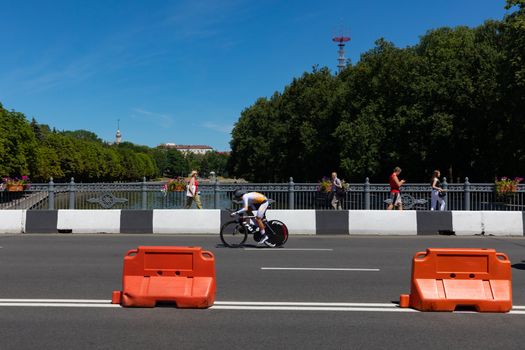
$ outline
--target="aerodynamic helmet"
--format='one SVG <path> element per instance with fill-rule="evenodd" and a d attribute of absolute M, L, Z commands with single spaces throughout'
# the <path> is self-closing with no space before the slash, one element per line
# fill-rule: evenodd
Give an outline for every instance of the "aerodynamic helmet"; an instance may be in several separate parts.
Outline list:
<path fill-rule="evenodd" d="M 238 189 L 234 191 L 234 197 L 238 199 L 242 198 L 242 196 L 247 192 L 240 189 Z"/>

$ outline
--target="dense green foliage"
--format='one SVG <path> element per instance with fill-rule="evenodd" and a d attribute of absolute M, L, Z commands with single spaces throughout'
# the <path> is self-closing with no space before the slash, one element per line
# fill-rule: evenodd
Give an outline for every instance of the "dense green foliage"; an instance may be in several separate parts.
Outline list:
<path fill-rule="evenodd" d="M 525 0 L 507 0 L 507 7 L 512 11 L 501 21 L 488 21 L 478 27 L 439 28 L 426 33 L 414 47 L 398 48 L 383 39 L 378 40 L 375 47 L 362 55 L 360 61 L 334 77 L 327 68 L 316 68 L 296 79 L 282 91 L 268 98 L 261 98 L 244 111 L 233 129 L 229 167 L 231 174 L 255 181 L 282 181 L 291 176 L 297 181 L 314 181 L 335 170 L 344 178 L 361 181 L 368 175 L 372 181 L 384 181 L 395 166 L 403 168 L 403 177 L 411 182 L 428 180 L 432 171 L 439 168 L 452 182 L 467 175 L 471 181 L 493 181 L 495 176 L 516 176 L 525 174 L 525 18 Z"/>
<path fill-rule="evenodd" d="M 86 130 L 68 131 L 51 130 L 47 125 L 38 124 L 34 119 L 29 123 L 22 113 L 5 110 L 0 103 L 0 176 L 20 177 L 28 174 L 33 182 L 46 182 L 52 177 L 57 181 L 68 181 L 72 177 L 78 182 L 113 181 L 137 181 L 145 177 L 149 179 L 162 176 L 186 176 L 193 169 L 199 169 L 204 176 L 213 170 L 219 175 L 226 175 L 227 155 L 215 152 L 211 152 L 205 155 L 191 155 L 185 156 L 177 150 L 167 150 L 163 148 L 151 148 L 126 142 L 119 145 L 105 143 L 95 134 Z"/>

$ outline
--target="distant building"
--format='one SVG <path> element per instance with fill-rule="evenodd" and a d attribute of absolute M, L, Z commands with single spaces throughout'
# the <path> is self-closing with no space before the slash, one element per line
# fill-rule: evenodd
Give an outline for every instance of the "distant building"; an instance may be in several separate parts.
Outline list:
<path fill-rule="evenodd" d="M 184 154 L 187 154 L 191 153 L 196 154 L 205 154 L 213 151 L 213 148 L 209 146 L 205 145 L 178 145 L 174 143 L 164 143 L 166 144 L 162 144 L 159 146 L 168 149 L 176 149 Z"/>

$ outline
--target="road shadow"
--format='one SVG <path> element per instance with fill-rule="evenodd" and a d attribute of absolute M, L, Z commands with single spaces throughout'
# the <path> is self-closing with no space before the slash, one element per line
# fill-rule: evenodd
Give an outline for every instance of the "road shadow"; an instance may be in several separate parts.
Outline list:
<path fill-rule="evenodd" d="M 214 247 L 219 248 L 233 249 L 244 248 L 251 248 L 264 249 L 269 248 L 271 247 L 263 246 L 259 246 L 255 244 L 243 244 L 233 247 L 227 247 L 226 245 L 222 244 L 218 244 Z"/>
<path fill-rule="evenodd" d="M 451 230 L 438 230 L 438 234 L 440 235 L 451 236 L 456 236 L 455 231 Z"/>
<path fill-rule="evenodd" d="M 525 260 L 523 260 L 519 263 L 513 264 L 510 266 L 515 269 L 521 270 L 525 270 Z"/>

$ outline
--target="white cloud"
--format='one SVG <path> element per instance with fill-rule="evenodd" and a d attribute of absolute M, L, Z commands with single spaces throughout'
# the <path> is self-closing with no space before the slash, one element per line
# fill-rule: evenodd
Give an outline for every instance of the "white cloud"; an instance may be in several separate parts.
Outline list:
<path fill-rule="evenodd" d="M 217 131 L 223 133 L 227 133 L 227 134 L 231 133 L 233 126 L 234 125 L 228 124 L 224 124 L 220 125 L 212 122 L 206 122 L 201 124 L 202 127 Z"/>
<path fill-rule="evenodd" d="M 186 2 L 180 2 L 170 10 L 171 14 L 166 17 L 162 24 L 171 28 L 175 36 L 181 39 L 191 40 L 206 39 L 213 38 L 219 41 L 226 41 L 230 46 L 234 41 L 228 38 L 227 30 L 223 28 L 225 24 L 230 25 L 234 23 L 244 22 L 249 18 L 253 16 L 254 5 L 250 2 L 241 0 L 223 0 L 219 1 L 201 0 L 195 0 Z"/>
<path fill-rule="evenodd" d="M 164 128 L 167 128 L 172 126 L 174 122 L 174 118 L 171 115 L 153 112 L 139 108 L 133 108 L 131 111 L 135 113 L 131 115 L 132 119 L 138 119 L 147 120 L 151 121 Z"/>

